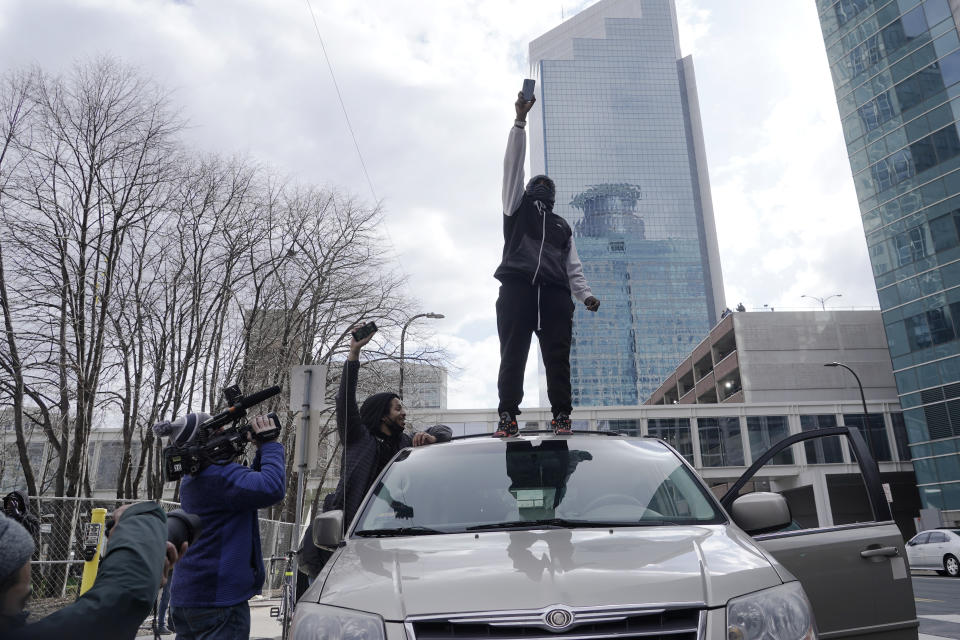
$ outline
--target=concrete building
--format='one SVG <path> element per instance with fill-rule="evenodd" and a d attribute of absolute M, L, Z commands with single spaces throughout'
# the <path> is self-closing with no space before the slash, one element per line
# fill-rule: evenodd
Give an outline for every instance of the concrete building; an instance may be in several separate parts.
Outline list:
<path fill-rule="evenodd" d="M 859 373 L 866 398 L 891 402 L 896 400 L 897 392 L 884 333 L 883 321 L 879 311 L 734 312 L 723 318 L 644 404 L 695 404 L 830 401 L 858 399 L 857 383 L 848 372 L 837 368 L 825 368 L 823 364 L 837 361 L 845 363 Z"/>
<path fill-rule="evenodd" d="M 592 314 L 579 305 L 575 314 L 571 364 L 574 407 L 638 404 L 649 395 L 714 324 L 725 304 L 692 59 L 680 57 L 674 0 L 600 0 L 529 44 L 530 73 L 538 79 L 538 101 L 529 117 L 531 174 L 549 174 L 557 186 L 555 211 L 571 224 L 587 278 L 602 305 L 600 314 Z M 541 404 L 546 404 L 544 377 L 541 366 Z"/>
<path fill-rule="evenodd" d="M 422 409 L 440 409 L 445 410 L 447 406 L 447 372 L 446 368 L 415 362 L 406 362 L 404 366 L 404 405 L 409 409 L 417 408 Z"/>
<path fill-rule="evenodd" d="M 886 332 L 891 359 L 924 507 L 943 510 L 947 521 L 960 524 L 960 225 L 960 136 L 956 127 L 960 116 L 960 4 L 954 0 L 899 0 L 895 2 L 869 2 L 865 0 L 817 0 L 817 6 Z"/>

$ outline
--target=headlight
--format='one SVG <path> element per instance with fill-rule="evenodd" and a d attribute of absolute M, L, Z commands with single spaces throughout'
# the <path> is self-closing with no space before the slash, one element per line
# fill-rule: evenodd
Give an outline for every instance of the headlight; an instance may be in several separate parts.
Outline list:
<path fill-rule="evenodd" d="M 816 640 L 816 630 L 810 604 L 799 582 L 792 582 L 734 599 L 730 600 L 727 605 L 728 640 Z"/>
<path fill-rule="evenodd" d="M 384 624 L 381 616 L 307 602 L 301 602 L 297 604 L 290 635 L 293 640 L 385 640 Z"/>

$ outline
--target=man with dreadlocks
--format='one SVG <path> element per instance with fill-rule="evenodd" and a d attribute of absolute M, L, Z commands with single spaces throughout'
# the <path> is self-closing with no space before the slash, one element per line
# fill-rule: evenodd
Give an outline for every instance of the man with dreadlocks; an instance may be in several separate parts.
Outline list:
<path fill-rule="evenodd" d="M 552 426 L 557 434 L 571 433 L 570 413 L 572 409 L 569 356 L 572 338 L 572 320 L 575 307 L 570 293 L 595 313 L 601 303 L 592 293 L 583 273 L 570 226 L 562 217 L 554 213 L 555 183 L 545 175 L 534 176 L 523 188 L 526 117 L 536 100 L 525 101 L 521 91 L 515 104 L 516 120 L 510 132 L 504 161 L 503 200 L 503 221 L 504 245 L 501 263 L 494 275 L 501 283 L 496 309 L 501 358 L 498 380 L 499 402 L 499 423 L 493 437 L 515 436 L 518 432 L 517 417 L 523 394 L 523 377 L 532 334 L 537 333 L 546 372 L 547 390 L 553 415 Z"/>
<path fill-rule="evenodd" d="M 360 340 L 351 339 L 350 351 L 345 363 L 336 400 L 335 410 L 338 430 L 346 454 L 340 480 L 334 492 L 326 496 L 323 502 L 323 511 L 342 509 L 345 526 L 351 522 L 369 488 L 393 456 L 403 448 L 448 441 L 452 438 L 452 430 L 447 425 L 436 425 L 410 436 L 404 430 L 406 415 L 399 395 L 391 392 L 376 393 L 366 398 L 358 409 L 356 398 L 357 379 L 360 366 L 359 357 L 361 349 L 373 338 L 372 334 Z M 327 551 L 318 548 L 313 544 L 311 523 L 304 535 L 299 553 L 299 565 L 302 571 L 311 578 L 316 577 L 329 555 Z M 399 518 L 412 517 L 409 506 L 397 502 L 393 504 Z M 362 323 L 352 327 L 352 331 L 363 327 Z"/>

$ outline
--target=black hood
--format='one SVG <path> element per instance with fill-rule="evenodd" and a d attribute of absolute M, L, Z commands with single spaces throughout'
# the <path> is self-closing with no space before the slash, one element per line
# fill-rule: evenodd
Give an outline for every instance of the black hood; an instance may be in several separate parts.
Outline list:
<path fill-rule="evenodd" d="M 388 413 L 390 404 L 393 398 L 400 398 L 397 394 L 390 392 L 381 392 L 370 396 L 364 400 L 360 408 L 360 417 L 362 423 L 375 433 L 379 431 L 382 418 Z M 394 425 L 390 425 L 391 430 L 395 432 L 402 431 L 402 428 L 397 429 Z"/>
<path fill-rule="evenodd" d="M 528 197 L 535 201 L 539 201 L 552 210 L 555 200 L 555 183 L 547 175 L 538 175 L 531 178 L 526 185 L 525 192 Z"/>

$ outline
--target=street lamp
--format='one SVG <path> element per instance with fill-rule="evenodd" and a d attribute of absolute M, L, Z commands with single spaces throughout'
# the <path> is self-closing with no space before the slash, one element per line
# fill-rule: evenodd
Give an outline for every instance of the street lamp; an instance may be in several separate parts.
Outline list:
<path fill-rule="evenodd" d="M 866 427 L 868 419 L 868 412 L 863 389 L 861 382 L 855 371 L 845 364 L 838 362 L 833 362 L 824 364 L 825 367 L 841 367 L 849 371 L 854 377 L 858 385 L 864 413 L 864 429 L 866 432 Z"/>
<path fill-rule="evenodd" d="M 443 314 L 429 312 L 415 315 L 410 318 L 404 325 L 401 332 L 400 347 L 400 364 L 399 387 L 399 397 L 403 400 L 404 378 L 404 362 L 405 334 L 410 324 L 415 320 L 422 317 L 433 319 L 441 319 L 445 317 Z"/>
<path fill-rule="evenodd" d="M 815 296 L 806 295 L 806 294 L 801 295 L 801 298 L 808 298 L 813 299 L 817 301 L 821 304 L 822 310 L 825 310 L 825 302 L 830 299 L 834 297 L 842 297 L 842 294 L 832 294 L 823 298 Z M 836 362 L 832 365 L 824 365 L 827 366 L 835 366 Z"/>

